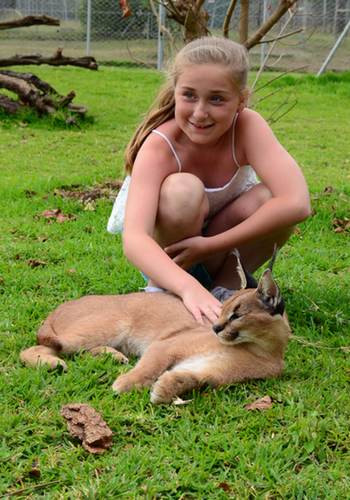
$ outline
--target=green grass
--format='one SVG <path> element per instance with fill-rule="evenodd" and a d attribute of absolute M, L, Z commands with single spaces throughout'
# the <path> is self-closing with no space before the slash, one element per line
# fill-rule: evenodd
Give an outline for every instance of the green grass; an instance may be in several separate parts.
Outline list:
<path fill-rule="evenodd" d="M 35 343 L 35 333 L 42 320 L 58 303 L 87 294 L 127 293 L 143 285 L 141 277 L 123 258 L 120 239 L 107 234 L 105 227 L 111 207 L 110 199 L 96 200 L 94 210 L 85 210 L 80 202 L 55 195 L 54 190 L 64 185 L 80 184 L 85 187 L 120 177 L 123 151 L 131 133 L 154 96 L 161 77 L 155 71 L 102 68 L 97 72 L 68 68 L 39 68 L 34 71 L 63 94 L 74 88 L 78 103 L 86 104 L 93 119 L 72 129 L 51 120 L 0 118 L 1 228 L 0 289 L 0 384 L 1 404 L 0 427 L 0 495 L 28 498 L 72 499 L 137 498 L 193 499 L 258 498 L 349 499 L 349 353 L 340 348 L 348 344 L 350 275 L 349 232 L 334 232 L 333 220 L 349 217 L 350 178 L 349 173 L 349 74 L 320 78 L 290 76 L 272 85 L 282 91 L 258 105 L 266 118 L 289 96 L 298 100 L 297 106 L 273 126 L 275 133 L 300 163 L 310 186 L 314 212 L 282 250 L 275 267 L 295 336 L 320 346 L 307 346 L 292 340 L 287 351 L 285 374 L 278 380 L 252 382 L 218 390 L 205 389 L 192 395 L 193 402 L 185 406 L 152 407 L 147 390 L 115 397 L 110 388 L 117 375 L 126 369 L 107 357 L 98 359 L 82 354 L 68 361 L 68 373 L 49 373 L 44 367 L 37 370 L 21 367 L 18 351 Z M 114 432 L 113 447 L 102 456 L 92 456 L 70 438 L 59 409 L 69 402 L 86 402 L 100 412 Z M 245 411 L 244 405 L 268 393 L 275 401 L 271 409 L 261 413 Z M 75 216 L 76 220 L 51 224 L 39 214 L 54 207 Z M 32 259 L 42 264 L 32 268 Z"/>

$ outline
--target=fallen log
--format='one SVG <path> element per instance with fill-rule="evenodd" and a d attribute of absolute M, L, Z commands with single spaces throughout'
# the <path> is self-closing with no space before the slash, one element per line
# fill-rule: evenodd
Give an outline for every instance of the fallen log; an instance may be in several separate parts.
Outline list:
<path fill-rule="evenodd" d="M 52 86 L 38 78 L 37 76 L 30 73 L 23 73 L 4 70 L 0 72 L 0 88 L 3 88 L 17 95 L 18 100 L 16 101 L 4 95 L 0 95 L 0 108 L 9 113 L 14 114 L 27 106 L 29 106 L 37 111 L 39 115 L 47 114 L 52 116 L 57 110 L 69 111 L 72 113 L 84 116 L 87 111 L 85 106 L 78 105 L 71 103 L 75 96 L 75 92 L 71 91 L 65 96 L 60 95 Z M 75 123 L 75 119 L 67 114 L 67 123 Z"/>
<path fill-rule="evenodd" d="M 60 47 L 52 57 L 45 57 L 39 54 L 27 55 L 17 55 L 4 59 L 0 59 L 0 67 L 6 67 L 16 65 L 39 65 L 46 64 L 54 66 L 64 66 L 68 65 L 80 67 L 89 69 L 94 70 L 98 70 L 98 65 L 94 57 L 90 56 L 85 56 L 77 58 L 66 57 L 62 55 L 63 49 Z"/>
<path fill-rule="evenodd" d="M 15 28 L 28 27 L 34 25 L 43 25 L 60 26 L 60 20 L 56 18 L 49 16 L 44 15 L 38 16 L 34 15 L 30 15 L 17 19 L 4 22 L 0 22 L 0 30 L 11 29 Z"/>

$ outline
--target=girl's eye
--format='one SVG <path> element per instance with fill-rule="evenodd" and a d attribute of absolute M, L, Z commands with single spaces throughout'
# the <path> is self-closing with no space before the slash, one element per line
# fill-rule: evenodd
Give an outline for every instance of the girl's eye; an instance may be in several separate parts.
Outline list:
<path fill-rule="evenodd" d="M 195 97 L 194 93 L 190 91 L 187 91 L 183 93 L 184 98 L 187 100 L 194 100 L 195 98 Z"/>
<path fill-rule="evenodd" d="M 223 97 L 219 95 L 212 95 L 210 99 L 212 103 L 217 104 L 219 104 L 223 102 Z"/>

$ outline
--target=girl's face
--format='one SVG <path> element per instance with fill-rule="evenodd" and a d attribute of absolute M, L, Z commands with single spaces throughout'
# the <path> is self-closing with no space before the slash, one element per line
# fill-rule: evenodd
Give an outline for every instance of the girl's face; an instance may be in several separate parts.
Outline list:
<path fill-rule="evenodd" d="M 191 141 L 197 144 L 207 145 L 214 144 L 230 129 L 236 112 L 244 106 L 243 99 L 234 87 L 228 69 L 220 64 L 200 64 L 186 66 L 177 81 L 175 88 L 175 119 L 178 126 Z"/>

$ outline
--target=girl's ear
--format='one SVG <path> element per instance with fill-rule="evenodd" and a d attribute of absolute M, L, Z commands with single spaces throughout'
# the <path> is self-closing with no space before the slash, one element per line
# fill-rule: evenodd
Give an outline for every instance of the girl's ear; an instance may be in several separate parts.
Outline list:
<path fill-rule="evenodd" d="M 238 109 L 239 112 L 243 111 L 244 108 L 247 107 L 249 98 L 250 96 L 250 91 L 247 87 L 246 89 L 242 90 L 240 94 L 240 100 L 239 104 Z"/>

